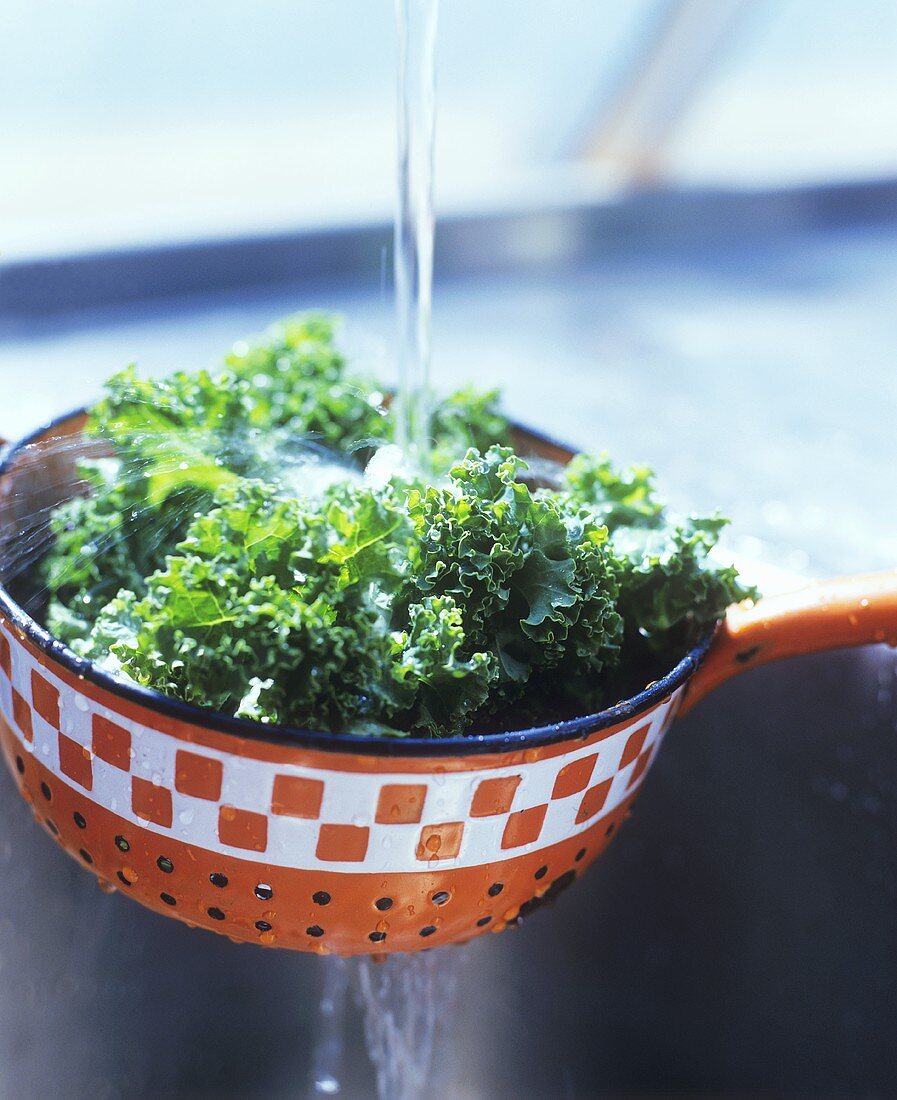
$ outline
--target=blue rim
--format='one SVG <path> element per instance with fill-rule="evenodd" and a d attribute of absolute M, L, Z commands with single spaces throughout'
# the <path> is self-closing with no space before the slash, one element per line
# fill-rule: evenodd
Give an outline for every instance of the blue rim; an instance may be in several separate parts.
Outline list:
<path fill-rule="evenodd" d="M 25 634 L 45 654 L 71 672 L 128 701 L 194 725 L 256 741 L 294 745 L 332 752 L 349 752 L 356 755 L 427 757 L 483 754 L 550 745 L 587 736 L 648 710 L 688 681 L 700 665 L 712 641 L 716 628 L 711 629 L 668 673 L 633 696 L 593 714 L 515 731 L 436 738 L 404 737 L 377 735 L 335 734 L 238 718 L 179 700 L 151 689 L 124 681 L 80 657 L 34 620 L 0 583 L 0 612 Z M 87 410 L 79 409 L 59 416 L 8 447 L 0 464 L 0 479 L 9 472 L 11 462 L 19 451 Z M 566 450 L 560 443 L 525 428 L 532 437 Z"/>

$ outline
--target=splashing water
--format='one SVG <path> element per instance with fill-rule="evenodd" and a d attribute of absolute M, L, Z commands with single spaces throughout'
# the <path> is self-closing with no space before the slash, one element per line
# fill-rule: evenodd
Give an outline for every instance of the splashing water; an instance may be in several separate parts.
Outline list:
<path fill-rule="evenodd" d="M 99 461 L 108 453 L 102 446 L 79 435 L 51 436 L 19 447 L 9 473 L 0 486 L 0 583 L 6 585 L 31 569 L 48 549 L 51 539 L 49 527 L 50 516 L 59 503 L 87 491 L 87 484 L 78 471 L 82 461 Z"/>
<path fill-rule="evenodd" d="M 90 470 L 127 471 L 128 476 L 163 479 L 171 486 L 180 478 L 189 487 L 196 471 L 193 463 L 212 465 L 237 476 L 262 478 L 283 496 L 317 497 L 336 481 L 361 480 L 361 470 L 310 438 L 298 437 L 284 430 L 249 430 L 224 436 L 208 431 L 178 431 L 175 447 L 169 434 L 141 433 L 139 448 L 153 458 L 111 457 L 108 443 L 80 433 L 77 420 L 71 433 L 51 434 L 18 447 L 0 486 L 0 584 L 13 586 L 14 592 L 27 611 L 39 614 L 48 594 L 37 567 L 54 541 L 50 518 L 61 503 L 91 493 Z M 184 522 L 194 512 L 190 493 L 169 497 L 164 508 L 146 504 L 130 512 L 122 523 L 86 540 L 66 564 L 72 574 L 89 558 L 99 562 L 129 536 L 127 532 L 140 525 L 143 550 L 148 554 L 171 549 Z"/>
<path fill-rule="evenodd" d="M 399 379 L 398 402 L 398 440 L 413 469 L 428 469 L 430 404 L 429 385 L 434 234 L 433 179 L 433 159 L 435 128 L 435 68 L 434 63 L 438 0 L 396 0 L 399 58 L 398 105 L 398 201 L 394 237 Z"/>

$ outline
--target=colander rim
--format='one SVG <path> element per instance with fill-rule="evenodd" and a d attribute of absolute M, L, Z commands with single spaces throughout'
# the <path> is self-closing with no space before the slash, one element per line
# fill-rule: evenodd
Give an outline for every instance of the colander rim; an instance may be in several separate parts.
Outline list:
<path fill-rule="evenodd" d="M 600 711 L 556 722 L 517 730 L 439 738 L 404 737 L 382 734 L 367 735 L 331 733 L 287 725 L 272 724 L 231 716 L 211 708 L 188 703 L 147 687 L 123 680 L 79 656 L 45 629 L 15 601 L 4 584 L 0 583 L 0 614 L 15 625 L 45 655 L 71 673 L 132 704 L 196 726 L 245 739 L 363 756 L 430 757 L 504 753 L 518 749 L 538 748 L 580 738 L 635 717 L 658 704 L 688 682 L 705 657 L 719 624 L 714 624 L 671 670 L 632 696 Z M 40 440 L 45 434 L 87 412 L 83 407 L 59 415 L 4 448 L 0 462 L 0 482 L 9 473 L 12 462 L 21 449 Z M 530 434 L 545 439 L 540 433 L 524 428 Z"/>

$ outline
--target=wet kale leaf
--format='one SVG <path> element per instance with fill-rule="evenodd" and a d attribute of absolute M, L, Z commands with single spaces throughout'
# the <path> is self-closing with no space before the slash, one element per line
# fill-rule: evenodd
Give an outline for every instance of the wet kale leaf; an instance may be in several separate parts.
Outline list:
<path fill-rule="evenodd" d="M 255 344 L 238 346 L 218 371 L 180 372 L 162 380 L 144 380 L 131 368 L 110 380 L 104 398 L 91 411 L 88 432 L 107 443 L 111 456 L 84 466 L 90 492 L 58 508 L 51 519 L 55 543 L 41 570 L 51 596 L 47 625 L 77 652 L 138 683 L 198 704 L 256 720 L 363 734 L 457 735 L 507 713 L 553 716 L 600 707 L 618 669 L 650 655 L 669 667 L 732 602 L 750 595 L 733 571 L 708 557 L 725 522 L 717 515 L 674 520 L 656 495 L 649 469 L 617 469 L 607 457 L 576 456 L 558 487 L 531 489 L 525 462 L 508 448 L 509 426 L 498 410 L 498 394 L 463 390 L 434 406 L 434 472 L 424 478 L 399 474 L 377 484 L 360 478 L 360 461 L 394 434 L 387 398 L 373 381 L 351 371 L 336 344 L 332 320 L 314 315 L 285 320 Z M 346 467 L 339 476 L 314 480 L 308 454 L 341 455 Z"/>

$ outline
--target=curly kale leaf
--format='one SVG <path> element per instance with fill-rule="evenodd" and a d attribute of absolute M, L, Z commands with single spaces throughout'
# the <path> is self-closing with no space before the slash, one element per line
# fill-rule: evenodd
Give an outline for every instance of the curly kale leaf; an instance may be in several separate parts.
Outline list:
<path fill-rule="evenodd" d="M 434 444 L 433 469 L 440 471 L 447 470 L 471 448 L 484 452 L 494 445 L 510 446 L 511 438 L 509 422 L 500 410 L 500 392 L 496 390 L 480 391 L 469 385 L 433 403 L 431 433 Z"/>
<path fill-rule="evenodd" d="M 611 533 L 622 527 L 656 528 L 664 524 L 664 505 L 656 498 L 652 470 L 644 465 L 616 469 L 605 452 L 597 456 L 582 454 L 575 455 L 564 470 L 564 484 L 572 501 L 588 507 L 597 520 L 606 525 Z"/>
<path fill-rule="evenodd" d="M 565 484 L 570 501 L 586 509 L 608 526 L 612 548 L 619 564 L 619 609 L 631 636 L 637 635 L 655 652 L 694 642 L 708 625 L 720 619 L 729 604 L 757 596 L 756 590 L 740 584 L 735 568 L 720 565 L 708 556 L 729 521 L 717 514 L 676 521 L 655 494 L 652 471 L 645 466 L 617 470 L 605 456 L 576 455 L 565 471 Z"/>
<path fill-rule="evenodd" d="M 756 590 L 741 585 L 734 567 L 720 565 L 708 557 L 727 521 L 717 514 L 707 517 L 691 516 L 682 522 L 660 530 L 622 528 L 614 535 L 614 545 L 624 564 L 621 580 L 620 608 L 625 620 L 656 650 L 668 646 L 670 637 L 677 628 L 687 627 L 686 641 L 694 641 L 708 625 L 718 620 L 730 604 L 756 596 Z"/>
<path fill-rule="evenodd" d="M 471 652 L 465 631 L 462 612 L 451 597 L 426 597 L 419 603 L 409 605 L 407 629 L 394 634 L 396 663 L 393 675 L 406 687 L 413 702 L 406 720 L 410 729 L 421 728 L 437 735 L 463 729 L 469 716 L 477 712 L 486 702 L 494 675 L 494 659 L 490 654 L 478 651 Z"/>
<path fill-rule="evenodd" d="M 270 327 L 262 338 L 250 345 L 238 345 L 226 360 L 226 366 L 233 374 L 236 386 L 243 396 L 247 428 L 283 428 L 296 437 L 308 437 L 329 448 L 346 451 L 387 438 L 390 428 L 383 392 L 371 378 L 349 371 L 344 357 L 335 347 L 336 327 L 332 318 L 315 313 L 287 319 Z"/>
<path fill-rule="evenodd" d="M 402 598 L 407 602 L 422 596 L 450 597 L 461 609 L 470 647 L 491 655 L 494 680 L 488 703 L 494 708 L 520 698 L 533 671 L 551 669 L 570 653 L 578 653 L 594 672 L 617 658 L 622 625 L 616 609 L 616 569 L 606 549 L 606 531 L 584 516 L 569 517 L 549 496 L 536 496 L 517 478 L 526 465 L 507 448 L 493 447 L 483 457 L 474 451 L 452 469 L 450 486 L 411 490 L 407 508 L 416 536 Z"/>

